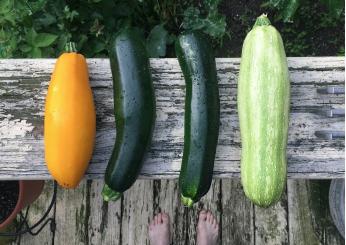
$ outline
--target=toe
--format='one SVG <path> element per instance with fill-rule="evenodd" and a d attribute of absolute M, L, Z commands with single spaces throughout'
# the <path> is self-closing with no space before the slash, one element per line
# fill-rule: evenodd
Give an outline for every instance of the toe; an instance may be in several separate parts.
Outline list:
<path fill-rule="evenodd" d="M 149 230 L 152 230 L 153 229 L 155 224 L 154 223 L 154 219 L 149 223 L 148 228 L 149 226 Z"/>
<path fill-rule="evenodd" d="M 214 217 L 212 217 L 211 216 L 210 223 L 213 227 L 215 223 L 215 221 Z"/>
<path fill-rule="evenodd" d="M 213 221 L 212 224 L 215 225 L 218 223 L 215 217 L 213 217 Z"/>
<path fill-rule="evenodd" d="M 158 223 L 158 215 L 156 215 L 154 219 L 154 224 L 157 225 Z"/>
<path fill-rule="evenodd" d="M 206 210 L 201 210 L 199 214 L 199 220 L 206 221 L 207 217 L 207 213 Z"/>
<path fill-rule="evenodd" d="M 213 217 L 211 212 L 209 210 L 207 213 L 207 220 L 210 224 L 211 223 L 212 217 Z"/>
<path fill-rule="evenodd" d="M 169 222 L 169 218 L 168 214 L 164 213 L 162 215 L 162 220 L 164 224 L 170 223 Z"/>
<path fill-rule="evenodd" d="M 158 224 L 162 224 L 162 213 L 159 213 L 158 216 Z"/>

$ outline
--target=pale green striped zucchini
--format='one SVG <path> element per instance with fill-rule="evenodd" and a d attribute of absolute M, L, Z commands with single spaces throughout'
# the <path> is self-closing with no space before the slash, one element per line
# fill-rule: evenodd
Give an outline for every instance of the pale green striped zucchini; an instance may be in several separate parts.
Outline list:
<path fill-rule="evenodd" d="M 263 207 L 268 207 L 279 200 L 286 184 L 287 162 L 286 151 L 288 132 L 289 111 L 290 99 L 290 86 L 288 69 L 286 56 L 281 36 L 279 32 L 271 25 L 269 20 L 266 15 L 261 15 L 257 20 L 253 28 L 247 35 L 243 45 L 238 86 L 238 108 L 240 127 L 242 148 L 241 157 L 241 180 L 246 196 L 250 199 L 257 205 Z"/>

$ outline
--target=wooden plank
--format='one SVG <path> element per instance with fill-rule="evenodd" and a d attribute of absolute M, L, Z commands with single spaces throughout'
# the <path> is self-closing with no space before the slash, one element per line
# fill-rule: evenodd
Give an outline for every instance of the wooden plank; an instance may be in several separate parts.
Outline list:
<path fill-rule="evenodd" d="M 78 188 L 74 190 L 66 190 L 59 188 L 59 192 L 57 200 L 57 216 L 56 214 L 57 229 L 55 239 L 55 244 L 115 244 L 121 244 L 120 238 L 121 226 L 121 201 L 107 203 L 102 201 L 101 192 L 103 185 L 103 180 L 98 180 L 90 181 L 82 181 Z M 37 201 L 32 206 L 28 218 L 30 223 L 37 221 L 41 216 L 49 204 L 52 194 L 52 185 L 46 184 L 44 191 Z M 52 236 L 48 225 L 39 235 L 33 236 L 26 234 L 21 237 L 21 244 L 51 244 Z"/>
<path fill-rule="evenodd" d="M 47 209 L 51 202 L 53 194 L 53 181 L 46 181 L 44 188 L 42 193 L 36 201 L 30 205 L 29 213 L 27 218 L 29 225 L 35 225 L 38 220 L 42 218 Z M 44 244 L 52 244 L 53 234 L 50 229 L 49 223 L 37 236 L 33 236 L 28 233 L 21 236 L 20 237 L 21 244 L 30 245 L 35 245 L 39 243 L 43 245 Z M 47 218 L 54 217 L 52 209 Z M 37 229 L 33 230 L 37 232 Z"/>
<path fill-rule="evenodd" d="M 344 241 L 333 224 L 330 216 L 328 204 L 328 183 L 323 182 L 302 180 L 289 180 L 287 185 L 288 191 L 289 223 L 289 236 L 290 244 L 299 245 L 311 244 L 312 245 L 321 245 L 319 244 L 327 245 L 331 244 L 335 245 L 344 244 Z"/>
<path fill-rule="evenodd" d="M 196 229 L 198 221 L 198 217 L 199 213 L 202 209 L 209 210 L 211 211 L 218 222 L 220 222 L 222 213 L 221 212 L 222 208 L 220 191 L 220 180 L 213 180 L 210 188 L 207 194 L 203 197 L 202 197 L 200 201 L 191 208 L 187 209 L 187 220 L 188 224 L 187 229 L 187 236 L 184 244 L 196 244 L 197 231 Z M 221 227 L 219 233 L 219 238 L 222 238 L 221 233 Z"/>
<path fill-rule="evenodd" d="M 255 240 L 254 233 L 254 208 L 252 203 L 245 196 L 239 179 L 221 179 L 222 187 L 222 223 L 222 244 L 253 245 Z"/>
<path fill-rule="evenodd" d="M 148 244 L 147 229 L 147 224 L 154 214 L 160 211 L 165 211 L 172 217 L 172 244 L 194 244 L 195 238 L 195 229 L 198 211 L 202 208 L 211 209 L 218 217 L 221 227 L 222 244 L 283 244 L 340 245 L 345 242 L 338 233 L 337 229 L 333 226 L 328 207 L 328 183 L 302 180 L 289 180 L 287 186 L 288 191 L 280 203 L 268 209 L 255 208 L 244 195 L 238 179 L 226 179 L 222 180 L 214 180 L 210 191 L 192 210 L 184 209 L 181 204 L 177 180 L 165 180 L 157 181 L 139 180 L 124 196 L 122 201 L 108 203 L 108 211 L 99 195 L 103 184 L 101 180 L 85 182 L 84 180 L 76 190 L 67 190 L 59 189 L 57 204 L 57 232 L 54 244 Z M 40 215 L 48 203 L 52 193 L 51 186 L 46 185 L 44 192 L 33 206 L 30 222 L 34 222 Z M 34 238 L 29 235 L 22 236 L 21 244 L 50 244 L 48 226 L 42 233 Z"/>
<path fill-rule="evenodd" d="M 125 192 L 124 196 L 122 200 L 122 211 L 121 234 L 121 244 L 131 245 L 144 244 L 149 245 L 149 241 L 148 232 L 147 228 L 149 223 L 153 216 L 153 181 L 149 180 L 138 180 L 134 184 L 129 191 Z"/>
<path fill-rule="evenodd" d="M 255 244 L 272 245 L 282 244 L 283 245 L 289 245 L 288 226 L 288 219 L 287 200 L 287 196 L 285 192 L 280 201 L 276 204 L 266 209 L 255 206 Z"/>
<path fill-rule="evenodd" d="M 78 188 L 70 190 L 63 189 L 59 187 L 58 191 L 56 209 L 56 217 L 57 227 L 55 239 L 55 244 L 62 245 L 75 245 L 79 244 L 88 245 L 89 243 L 89 228 L 88 224 L 90 215 L 92 211 L 92 207 L 90 205 L 90 201 L 91 181 L 90 180 L 86 181 L 82 181 L 79 185 Z"/>
<path fill-rule="evenodd" d="M 104 202 L 102 198 L 101 193 L 104 184 L 104 180 L 94 180 L 91 182 L 90 197 L 90 203 L 91 209 L 88 226 L 89 244 L 108 244 L 117 245 L 121 244 L 120 237 L 121 239 L 121 224 L 122 218 L 121 201 L 113 202 Z M 69 205 L 73 206 L 74 204 L 72 203 Z"/>
<path fill-rule="evenodd" d="M 315 90 L 328 85 L 344 86 L 344 57 L 312 57 L 310 58 L 288 58 L 292 88 L 291 115 L 288 148 L 288 178 L 344 178 L 344 140 L 323 140 L 315 136 L 315 130 L 344 130 L 344 118 L 327 118 L 318 114 L 319 110 L 330 108 L 344 108 L 344 95 L 320 95 Z M 0 60 L 0 179 L 51 179 L 44 163 L 43 135 L 43 114 L 44 100 L 49 79 L 55 60 L 51 59 L 21 60 Z M 157 103 L 157 119 L 151 148 L 141 173 L 141 178 L 176 178 L 179 174 L 182 154 L 183 142 L 184 93 L 185 87 L 179 64 L 176 59 L 152 59 L 151 64 Z M 236 108 L 236 87 L 239 68 L 239 59 L 228 58 L 226 59 L 217 59 L 217 66 L 220 92 L 221 112 L 220 133 L 214 169 L 215 177 L 239 177 L 240 143 L 238 122 Z M 97 131 L 96 146 L 93 158 L 87 173 L 87 178 L 102 178 L 114 143 L 115 133 L 111 76 L 108 59 L 88 59 L 90 74 L 90 80 L 94 95 L 97 112 Z"/>
<path fill-rule="evenodd" d="M 319 239 L 323 244 L 330 245 L 340 245 L 345 244 L 344 240 L 341 236 L 334 224 L 330 214 L 329 205 L 329 194 L 330 180 L 307 180 L 308 186 L 308 190 L 309 206 L 311 211 L 312 217 L 312 224 L 317 235 Z"/>
<path fill-rule="evenodd" d="M 180 193 L 178 184 L 178 180 L 155 180 L 153 188 L 154 190 L 154 199 L 153 206 L 154 214 L 161 212 L 166 212 L 170 216 L 171 224 L 171 244 L 178 245 L 183 245 L 187 244 L 188 226 L 187 213 L 188 215 L 188 209 L 183 206 L 180 200 Z"/>

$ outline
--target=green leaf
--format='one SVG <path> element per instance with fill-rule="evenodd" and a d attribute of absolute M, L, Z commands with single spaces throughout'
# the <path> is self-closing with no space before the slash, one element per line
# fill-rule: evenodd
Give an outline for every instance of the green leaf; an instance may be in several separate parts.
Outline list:
<path fill-rule="evenodd" d="M 30 53 L 29 52 L 30 58 L 40 58 L 42 57 L 42 53 L 41 49 L 37 47 L 33 47 Z"/>
<path fill-rule="evenodd" d="M 288 22 L 292 21 L 292 19 L 298 8 L 300 4 L 300 0 L 287 0 L 285 4 L 284 10 L 282 12 L 282 17 L 284 21 L 284 22 Z"/>
<path fill-rule="evenodd" d="M 217 13 L 213 13 L 212 15 L 208 15 L 207 19 L 206 17 L 205 23 L 204 32 L 215 38 L 222 38 L 226 31 L 226 23 L 225 16 Z"/>
<path fill-rule="evenodd" d="M 19 48 L 23 53 L 27 53 L 31 51 L 33 47 L 29 45 L 25 44 L 21 45 Z"/>
<path fill-rule="evenodd" d="M 342 13 L 344 9 L 344 0 L 321 0 L 322 3 L 326 5 L 329 10 L 330 15 L 334 17 L 335 18 L 339 18 Z"/>
<path fill-rule="evenodd" d="M 66 5 L 64 9 L 64 11 L 65 19 L 69 20 L 71 23 L 78 15 L 79 17 L 79 13 L 77 11 L 73 10 L 71 11 L 68 5 Z"/>
<path fill-rule="evenodd" d="M 95 53 L 99 53 L 105 49 L 106 47 L 104 43 L 102 42 L 97 42 L 94 47 L 94 51 Z"/>
<path fill-rule="evenodd" d="M 204 27 L 204 23 L 203 19 L 200 18 L 200 10 L 194 7 L 188 7 L 184 12 L 184 17 L 182 25 L 183 28 L 187 30 L 198 30 L 203 28 Z"/>
<path fill-rule="evenodd" d="M 205 8 L 209 10 L 210 12 L 215 11 L 217 11 L 218 6 L 221 1 L 222 0 L 204 0 L 203 2 L 205 6 Z"/>
<path fill-rule="evenodd" d="M 168 33 L 161 23 L 160 25 L 156 25 L 151 31 L 147 39 L 147 49 L 149 57 L 162 57 L 166 55 L 166 46 L 168 37 Z"/>
<path fill-rule="evenodd" d="M 32 45 L 33 46 L 34 46 L 35 40 L 37 36 L 37 35 L 36 31 L 32 28 L 30 29 L 29 29 L 25 36 L 25 38 L 26 42 Z"/>
<path fill-rule="evenodd" d="M 0 14 L 5 14 L 10 12 L 13 4 L 13 0 L 0 0 Z"/>
<path fill-rule="evenodd" d="M 47 33 L 39 33 L 35 38 L 35 42 L 33 44 L 34 47 L 47 47 L 53 43 L 57 38 L 58 36 L 53 34 Z"/>
<path fill-rule="evenodd" d="M 34 2 L 30 1 L 31 2 L 27 1 L 26 2 L 28 7 L 32 13 L 32 14 L 37 12 L 43 9 L 47 2 L 47 0 L 38 0 Z"/>
<path fill-rule="evenodd" d="M 0 57 L 3 58 L 9 58 L 13 57 L 13 54 L 16 49 L 17 51 L 16 38 L 17 37 L 11 37 L 11 39 L 0 45 Z"/>
<path fill-rule="evenodd" d="M 302 0 L 270 0 L 268 4 L 280 10 L 280 16 L 283 20 L 285 22 L 291 22 L 293 17 L 297 10 L 300 5 L 301 1 Z"/>
<path fill-rule="evenodd" d="M 5 41 L 9 38 L 7 36 L 8 34 L 4 29 L 0 29 L 0 43 L 2 43 L 7 42 Z"/>
<path fill-rule="evenodd" d="M 79 41 L 77 43 L 77 50 L 81 50 L 83 46 L 87 41 L 88 39 L 87 35 L 82 34 L 79 38 Z"/>
<path fill-rule="evenodd" d="M 33 21 L 38 24 L 46 27 L 52 24 L 57 22 L 57 21 L 56 17 L 48 13 L 46 13 L 41 16 L 43 17 L 37 18 Z"/>
<path fill-rule="evenodd" d="M 224 35 L 226 31 L 226 20 L 225 16 L 217 12 L 216 10 L 209 12 L 206 18 L 202 18 L 200 12 L 197 8 L 191 7 L 185 10 L 184 13 L 183 28 L 189 30 L 203 30 L 207 34 L 214 38 L 221 39 Z M 217 0 L 204 0 L 207 1 L 212 1 L 208 4 L 217 4 L 220 2 Z"/>

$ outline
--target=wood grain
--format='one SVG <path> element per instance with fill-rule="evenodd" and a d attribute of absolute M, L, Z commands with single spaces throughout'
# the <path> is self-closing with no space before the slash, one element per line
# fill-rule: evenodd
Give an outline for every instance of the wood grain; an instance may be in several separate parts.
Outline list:
<path fill-rule="evenodd" d="M 266 209 L 255 206 L 255 244 L 272 245 L 282 244 L 283 245 L 289 245 L 288 236 L 288 218 L 287 201 L 287 197 L 285 193 L 282 196 L 280 201 L 274 205 Z"/>
<path fill-rule="evenodd" d="M 274 244 L 307 245 L 340 245 L 345 243 L 333 224 L 328 209 L 327 195 L 324 190 L 329 190 L 324 182 L 316 190 L 315 185 L 318 181 L 294 180 L 288 180 L 287 191 L 279 203 L 268 209 L 257 208 L 244 196 L 239 179 L 223 179 L 221 180 L 214 180 L 210 190 L 200 203 L 194 205 L 192 209 L 184 208 L 181 203 L 177 180 L 140 180 L 126 192 L 123 198 L 117 202 L 104 203 L 100 195 L 103 184 L 103 180 L 83 180 L 78 188 L 74 190 L 67 190 L 59 189 L 59 197 L 57 201 L 57 232 L 55 238 L 55 244 L 61 245 L 72 244 L 148 244 L 147 226 L 149 222 L 156 213 L 163 211 L 168 213 L 171 219 L 172 237 L 171 244 L 186 245 L 194 244 L 196 233 L 196 225 L 198 218 L 198 212 L 203 208 L 212 210 L 219 222 L 220 228 L 220 239 L 219 244 L 260 245 Z M 29 217 L 31 224 L 35 222 L 50 200 L 52 192 L 51 185 L 47 184 L 44 192 L 33 205 Z M 52 236 L 47 226 L 38 236 L 32 237 L 28 234 L 23 235 L 19 244 L 50 244 Z"/>
<path fill-rule="evenodd" d="M 117 202 L 104 202 L 101 193 L 105 181 L 98 179 L 91 181 L 90 196 L 90 205 L 91 209 L 90 214 L 88 225 L 88 244 L 104 244 L 121 245 L 121 228 L 122 216 L 121 201 Z"/>
<path fill-rule="evenodd" d="M 54 189 L 53 185 L 53 181 L 46 181 L 44 188 L 42 193 L 36 201 L 30 205 L 27 219 L 30 226 L 34 225 L 40 220 L 48 208 L 52 198 Z M 41 245 L 51 244 L 53 239 L 54 235 L 50 228 L 50 224 L 47 224 L 37 236 L 32 236 L 28 234 L 22 235 L 17 239 L 20 240 L 20 244 L 31 245 L 37 245 L 39 240 Z M 52 209 L 47 218 L 54 218 L 54 213 Z M 38 231 L 37 227 L 34 232 Z"/>
<path fill-rule="evenodd" d="M 187 210 L 187 216 L 188 230 L 187 239 L 184 241 L 188 240 L 190 244 L 196 244 L 197 236 L 197 227 L 199 215 L 199 212 L 203 209 L 210 211 L 213 214 L 219 224 L 221 217 L 221 200 L 219 195 L 220 191 L 220 180 L 213 180 L 211 184 L 210 188 L 207 194 L 201 198 L 201 200 L 191 208 Z M 221 229 L 220 228 L 219 233 L 220 231 L 219 238 L 221 234 Z"/>
<path fill-rule="evenodd" d="M 222 244 L 253 245 L 255 244 L 255 225 L 254 206 L 249 199 L 247 199 L 244 193 L 239 179 L 222 179 L 222 189 L 221 193 L 222 197 L 222 217 L 221 222 Z"/>
<path fill-rule="evenodd" d="M 153 209 L 155 214 L 160 212 L 164 212 L 168 214 L 170 218 L 171 224 L 171 245 L 185 245 L 188 234 L 188 228 L 189 226 L 187 216 L 188 218 L 188 209 L 184 207 L 180 200 L 180 193 L 177 180 L 155 180 L 153 188 L 154 196 Z"/>
<path fill-rule="evenodd" d="M 56 222 L 57 224 L 55 238 L 55 244 L 64 245 L 68 244 L 71 245 L 83 245 L 81 244 L 89 245 L 89 225 L 88 225 L 92 209 L 90 205 L 90 201 L 91 181 L 89 180 L 87 181 L 82 181 L 79 185 L 77 189 L 73 189 L 69 190 L 58 187 L 57 197 L 56 204 Z"/>
<path fill-rule="evenodd" d="M 329 185 L 325 181 L 315 180 L 289 180 L 287 184 L 288 189 L 287 194 L 288 198 L 289 234 L 289 238 L 290 244 L 299 245 L 311 244 L 312 245 L 333 244 L 337 245 L 346 243 L 345 242 L 334 225 L 329 212 L 328 195 Z"/>
<path fill-rule="evenodd" d="M 344 86 L 344 57 L 312 57 L 310 58 L 289 58 L 289 65 L 292 91 L 291 114 L 288 145 L 288 178 L 344 178 L 344 140 L 323 140 L 315 136 L 315 130 L 344 130 L 344 118 L 329 118 L 317 114 L 319 110 L 331 108 L 344 108 L 344 95 L 320 95 L 315 90 L 326 86 Z M 43 119 L 44 99 L 55 59 L 18 59 L 16 60 L 0 60 L 0 179 L 50 179 L 44 160 L 43 137 Z M 139 178 L 176 178 L 179 173 L 182 155 L 183 139 L 184 93 L 185 85 L 177 59 L 152 59 L 151 64 L 157 103 L 157 118 L 153 140 L 150 150 Z M 236 105 L 236 87 L 239 68 L 239 58 L 223 58 L 217 60 L 217 65 L 221 107 L 220 133 L 215 162 L 214 175 L 217 178 L 239 177 L 240 142 Z M 108 59 L 87 59 L 97 112 L 97 137 L 93 158 L 87 172 L 86 178 L 102 178 L 114 143 L 115 133 L 113 110 L 113 98 L 110 68 Z"/>
<path fill-rule="evenodd" d="M 120 244 L 134 245 L 141 244 L 145 245 L 149 245 L 148 229 L 148 225 L 153 216 L 153 180 L 138 180 L 131 188 L 131 190 L 126 192 L 121 200 L 123 208 L 122 212 L 121 233 L 121 239 Z"/>

